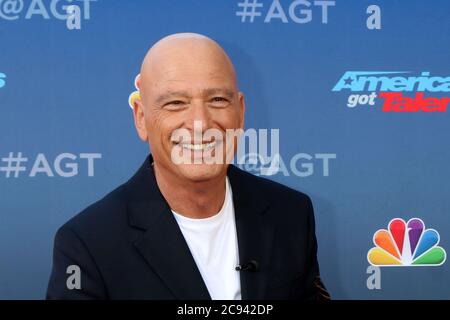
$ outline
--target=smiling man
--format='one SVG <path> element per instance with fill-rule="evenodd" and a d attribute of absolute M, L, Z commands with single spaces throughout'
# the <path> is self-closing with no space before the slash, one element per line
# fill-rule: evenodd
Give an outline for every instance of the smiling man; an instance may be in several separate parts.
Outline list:
<path fill-rule="evenodd" d="M 320 280 L 313 208 L 309 196 L 271 181 L 248 174 L 229 164 L 236 152 L 237 134 L 244 126 L 245 96 L 238 90 L 234 67 L 223 49 L 213 40 L 198 34 L 185 33 L 172 35 L 158 41 L 149 51 L 144 60 L 138 80 L 139 96 L 133 103 L 134 121 L 139 137 L 149 143 L 152 153 L 130 180 L 73 218 L 58 230 L 55 238 L 53 268 L 47 292 L 48 299 L 325 299 L 329 297 Z M 66 271 L 74 266 L 79 268 L 79 286 L 70 285 L 72 275 Z"/>

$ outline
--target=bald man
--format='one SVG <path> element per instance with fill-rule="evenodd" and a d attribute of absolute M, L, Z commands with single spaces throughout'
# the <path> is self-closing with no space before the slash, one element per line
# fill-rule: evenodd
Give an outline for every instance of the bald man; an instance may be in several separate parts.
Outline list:
<path fill-rule="evenodd" d="M 244 128 L 245 97 L 238 89 L 234 67 L 224 50 L 214 41 L 200 34 L 184 33 L 167 36 L 157 42 L 145 56 L 137 82 L 139 93 L 133 104 L 134 122 L 139 138 L 148 143 L 152 152 L 132 178 L 99 201 L 90 206 L 59 229 L 55 237 L 53 267 L 47 293 L 48 299 L 216 299 L 229 300 L 252 299 L 327 299 L 328 295 L 319 276 L 313 207 L 309 196 L 271 181 L 248 174 L 229 164 L 235 155 L 238 133 Z"/>

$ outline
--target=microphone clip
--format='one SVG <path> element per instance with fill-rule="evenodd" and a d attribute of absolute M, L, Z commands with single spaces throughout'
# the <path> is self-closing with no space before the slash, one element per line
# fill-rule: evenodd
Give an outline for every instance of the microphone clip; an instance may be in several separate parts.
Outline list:
<path fill-rule="evenodd" d="M 258 271 L 259 267 L 259 265 L 257 261 L 256 260 L 252 260 L 249 262 L 244 264 L 240 264 L 234 269 L 237 271 L 243 271 L 254 272 Z"/>

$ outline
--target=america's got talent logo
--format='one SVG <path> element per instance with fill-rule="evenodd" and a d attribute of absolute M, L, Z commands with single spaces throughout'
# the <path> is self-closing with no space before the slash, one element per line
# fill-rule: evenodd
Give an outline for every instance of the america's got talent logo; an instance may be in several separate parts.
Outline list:
<path fill-rule="evenodd" d="M 344 74 L 332 89 L 333 92 L 348 91 L 352 93 L 348 96 L 347 105 L 350 109 L 359 106 L 374 106 L 378 98 L 383 103 L 382 108 L 382 112 L 446 112 L 450 99 L 448 95 L 450 91 L 450 76 L 432 76 L 430 72 L 422 72 L 418 75 L 411 72 L 397 71 L 347 71 Z M 413 93 L 409 95 L 403 93 Z"/>
<path fill-rule="evenodd" d="M 390 221 L 388 225 L 388 229 L 380 229 L 373 235 L 373 241 L 376 246 L 368 251 L 367 258 L 369 263 L 374 266 L 384 267 L 389 266 L 393 267 L 410 266 L 440 266 L 446 261 L 446 251 L 438 245 L 440 241 L 440 234 L 434 229 L 426 229 L 423 221 L 418 218 L 413 218 L 406 222 L 402 219 L 396 218 Z"/>

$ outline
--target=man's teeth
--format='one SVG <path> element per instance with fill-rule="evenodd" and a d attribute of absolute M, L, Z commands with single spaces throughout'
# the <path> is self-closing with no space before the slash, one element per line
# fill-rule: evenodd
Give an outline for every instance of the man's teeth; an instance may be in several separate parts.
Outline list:
<path fill-rule="evenodd" d="M 213 142 L 207 143 L 198 144 L 194 144 L 182 143 L 181 146 L 186 149 L 190 150 L 199 151 L 203 151 L 213 149 L 216 144 L 216 142 L 214 140 Z"/>

